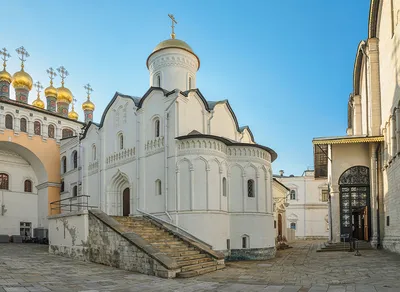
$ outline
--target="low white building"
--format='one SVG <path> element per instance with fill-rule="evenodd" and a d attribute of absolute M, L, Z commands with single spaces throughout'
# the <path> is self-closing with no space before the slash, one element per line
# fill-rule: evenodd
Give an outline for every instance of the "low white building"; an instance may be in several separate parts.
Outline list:
<path fill-rule="evenodd" d="M 295 229 L 295 235 L 296 239 L 328 239 L 329 235 L 329 227 L 328 206 L 329 196 L 327 180 L 325 179 L 314 179 L 314 171 L 310 170 L 306 170 L 301 176 L 296 176 L 292 175 L 288 176 L 280 175 L 276 175 L 275 179 L 284 184 L 290 191 L 287 199 L 288 205 L 286 208 L 286 217 L 287 227 L 291 229 Z"/>

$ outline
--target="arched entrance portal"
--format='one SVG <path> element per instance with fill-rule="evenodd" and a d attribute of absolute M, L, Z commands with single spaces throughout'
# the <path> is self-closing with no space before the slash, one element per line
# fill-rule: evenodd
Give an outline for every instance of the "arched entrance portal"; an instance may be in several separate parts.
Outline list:
<path fill-rule="evenodd" d="M 123 197 L 123 216 L 129 216 L 130 212 L 130 190 L 129 188 L 125 188 L 122 195 Z"/>
<path fill-rule="evenodd" d="M 112 178 L 110 182 L 109 187 L 107 194 L 107 202 L 106 213 L 110 215 L 121 216 L 129 216 L 133 209 L 131 205 L 133 201 L 132 198 L 130 181 L 128 176 L 124 173 L 119 170 Z"/>
<path fill-rule="evenodd" d="M 356 239 L 369 241 L 371 232 L 370 224 L 371 220 L 370 211 L 370 191 L 369 168 L 364 166 L 355 166 L 346 170 L 339 178 L 340 202 L 340 225 L 341 235 L 347 238 L 356 238 Z"/>
<path fill-rule="evenodd" d="M 282 215 L 280 214 L 278 214 L 278 236 L 282 236 Z"/>

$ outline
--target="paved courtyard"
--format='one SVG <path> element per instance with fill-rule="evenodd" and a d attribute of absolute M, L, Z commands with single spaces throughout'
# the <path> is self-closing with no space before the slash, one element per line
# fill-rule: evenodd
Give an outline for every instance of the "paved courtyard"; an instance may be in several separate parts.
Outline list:
<path fill-rule="evenodd" d="M 361 292 L 400 291 L 400 256 L 380 251 L 361 251 L 362 256 L 357 257 L 347 252 L 338 252 L 316 253 L 317 242 L 296 242 L 291 249 L 279 252 L 276 258 L 268 261 L 248 262 L 235 262 L 227 263 L 226 269 L 191 279 L 163 279 L 125 271 L 97 264 L 81 262 L 61 257 L 49 255 L 45 246 L 26 244 L 0 244 L 0 292 L 7 291 L 84 291 L 88 292 L 105 291 L 223 291 L 232 292 L 239 291 L 244 292 L 251 291 L 280 292 L 333 292 L 352 291 Z"/>

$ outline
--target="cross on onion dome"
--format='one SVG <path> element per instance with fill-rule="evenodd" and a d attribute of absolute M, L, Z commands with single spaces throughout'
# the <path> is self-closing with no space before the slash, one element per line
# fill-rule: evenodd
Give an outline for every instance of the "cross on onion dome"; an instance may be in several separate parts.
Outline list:
<path fill-rule="evenodd" d="M 43 88 L 42 84 L 38 81 L 34 84 L 34 85 L 38 94 L 39 95 Z"/>
<path fill-rule="evenodd" d="M 29 54 L 23 46 L 19 47 L 21 48 L 16 49 L 17 54 L 19 55 L 19 59 L 21 60 L 21 67 L 23 70 L 24 66 L 24 63 L 29 56 L 30 56 Z"/>
<path fill-rule="evenodd" d="M 0 50 L 1 59 L 3 60 L 3 63 L 4 71 L 6 67 L 6 63 L 11 56 L 8 52 L 6 48 L 2 48 L 4 49 Z"/>
<path fill-rule="evenodd" d="M 65 67 L 61 66 L 58 68 L 57 69 L 58 73 L 62 80 L 62 85 L 64 85 L 64 80 L 69 74 L 67 70 L 66 71 Z"/>
<path fill-rule="evenodd" d="M 53 85 L 53 80 L 57 75 L 53 68 L 51 67 L 45 71 L 47 72 L 47 73 L 50 79 L 50 84 Z"/>
<path fill-rule="evenodd" d="M 93 90 L 90 84 L 89 83 L 85 85 L 84 88 L 85 89 L 88 96 L 89 99 L 90 97 L 91 92 L 93 92 Z"/>

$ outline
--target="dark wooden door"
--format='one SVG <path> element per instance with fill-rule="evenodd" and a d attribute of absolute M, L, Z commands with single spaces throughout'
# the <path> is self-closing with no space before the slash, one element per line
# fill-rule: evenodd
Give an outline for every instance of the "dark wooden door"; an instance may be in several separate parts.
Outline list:
<path fill-rule="evenodd" d="M 281 236 L 282 236 L 282 215 L 280 214 L 278 214 L 278 235 Z"/>
<path fill-rule="evenodd" d="M 130 190 L 129 188 L 125 188 L 123 192 L 123 216 L 129 216 L 130 212 Z"/>

